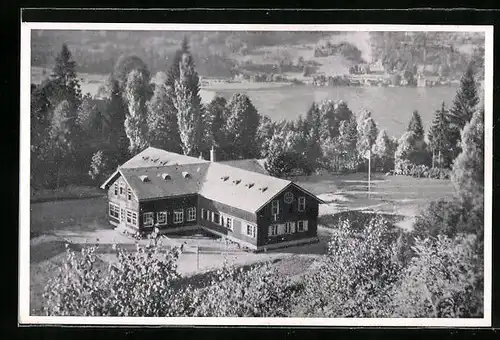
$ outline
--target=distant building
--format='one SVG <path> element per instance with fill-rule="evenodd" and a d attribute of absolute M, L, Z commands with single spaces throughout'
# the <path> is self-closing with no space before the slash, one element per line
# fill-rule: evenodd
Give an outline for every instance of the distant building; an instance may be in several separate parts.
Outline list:
<path fill-rule="evenodd" d="M 259 161 L 253 160 L 234 161 L 221 163 L 215 161 L 215 152 L 212 148 L 210 162 L 201 158 L 190 157 L 150 147 L 125 162 L 101 187 L 108 192 L 109 222 L 120 230 L 146 233 L 158 228 L 160 233 L 165 233 L 199 228 L 216 235 L 224 237 L 256 251 L 319 241 L 317 235 L 318 206 L 324 202 L 292 181 L 272 177 L 266 174 Z"/>
<path fill-rule="evenodd" d="M 426 85 L 426 78 L 422 73 L 418 73 L 417 76 L 417 87 L 426 87 L 427 83 Z"/>

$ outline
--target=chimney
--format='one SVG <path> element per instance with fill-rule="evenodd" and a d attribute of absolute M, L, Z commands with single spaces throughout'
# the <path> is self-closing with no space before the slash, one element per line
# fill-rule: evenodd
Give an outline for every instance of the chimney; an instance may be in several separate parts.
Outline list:
<path fill-rule="evenodd" d="M 211 162 L 215 162 L 216 160 L 215 151 L 213 145 L 210 151 L 210 160 Z"/>

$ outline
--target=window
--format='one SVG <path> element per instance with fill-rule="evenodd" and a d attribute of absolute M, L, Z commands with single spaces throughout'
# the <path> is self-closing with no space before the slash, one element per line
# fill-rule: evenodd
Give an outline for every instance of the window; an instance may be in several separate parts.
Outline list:
<path fill-rule="evenodd" d="M 119 219 L 120 215 L 120 210 L 119 206 L 115 204 L 110 202 L 109 205 L 109 215 L 114 218 Z"/>
<path fill-rule="evenodd" d="M 127 199 L 130 200 L 132 199 L 132 192 L 130 188 L 127 188 Z"/>
<path fill-rule="evenodd" d="M 201 218 L 202 220 L 206 220 L 206 210 L 203 208 L 201 208 Z"/>
<path fill-rule="evenodd" d="M 298 202 L 298 211 L 305 211 L 306 202 L 305 197 L 299 197 Z"/>
<path fill-rule="evenodd" d="M 279 202 L 278 200 L 274 200 L 273 202 L 272 200 L 272 213 L 273 215 L 277 215 L 279 212 Z"/>
<path fill-rule="evenodd" d="M 285 223 L 284 232 L 285 234 L 289 234 L 293 232 L 292 230 L 293 222 L 287 222 Z"/>
<path fill-rule="evenodd" d="M 233 219 L 231 217 L 227 217 L 227 215 L 225 219 L 225 223 L 224 225 L 229 229 L 232 231 L 233 231 Z"/>
<path fill-rule="evenodd" d="M 196 209 L 195 207 L 191 207 L 187 209 L 187 221 L 195 221 L 196 219 Z"/>
<path fill-rule="evenodd" d="M 134 225 L 132 226 L 137 226 L 137 213 L 130 210 L 127 210 L 127 215 L 126 220 L 127 224 Z"/>
<path fill-rule="evenodd" d="M 269 228 L 269 236 L 276 236 L 278 233 L 278 225 L 270 225 Z"/>
<path fill-rule="evenodd" d="M 247 225 L 246 234 L 251 237 L 254 238 L 255 238 L 256 234 L 256 227 L 252 225 Z"/>
<path fill-rule="evenodd" d="M 124 195 L 125 189 L 124 191 L 125 187 L 124 189 L 124 183 L 120 183 L 119 189 L 119 193 L 120 195 Z"/>
<path fill-rule="evenodd" d="M 154 223 L 154 217 L 153 219 L 154 214 L 152 212 L 148 212 L 143 214 L 143 224 L 145 227 L 152 226 Z"/>
<path fill-rule="evenodd" d="M 177 223 L 182 223 L 184 219 L 184 211 L 181 209 L 177 209 L 179 210 L 174 210 L 174 223 L 179 224 Z"/>
<path fill-rule="evenodd" d="M 115 182 L 113 186 L 114 188 L 114 195 L 117 196 L 118 194 L 118 184 L 116 183 Z"/>
<path fill-rule="evenodd" d="M 308 221 L 306 220 L 302 221 L 298 221 L 297 224 L 297 231 L 300 232 L 307 231 L 307 227 Z"/>
<path fill-rule="evenodd" d="M 220 224 L 220 217 L 219 213 L 214 212 L 213 215 L 212 223 L 213 222 L 217 224 Z"/>
<path fill-rule="evenodd" d="M 160 225 L 165 225 L 167 222 L 167 212 L 165 211 L 161 211 L 163 212 L 157 212 L 157 223 Z"/>

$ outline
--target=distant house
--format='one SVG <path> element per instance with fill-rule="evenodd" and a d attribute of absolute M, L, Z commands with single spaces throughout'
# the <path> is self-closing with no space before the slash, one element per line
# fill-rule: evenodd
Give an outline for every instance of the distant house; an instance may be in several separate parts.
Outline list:
<path fill-rule="evenodd" d="M 319 203 L 324 203 L 317 197 L 291 181 L 273 177 L 261 172 L 259 160 L 246 160 L 226 162 L 215 162 L 215 150 L 211 150 L 210 161 L 165 151 L 160 149 L 149 147 L 126 162 L 100 186 L 108 192 L 109 222 L 120 230 L 127 230 L 131 232 L 150 232 L 157 228 L 162 233 L 201 228 L 213 234 L 225 237 L 255 251 L 313 242 L 317 241 L 317 224 Z"/>

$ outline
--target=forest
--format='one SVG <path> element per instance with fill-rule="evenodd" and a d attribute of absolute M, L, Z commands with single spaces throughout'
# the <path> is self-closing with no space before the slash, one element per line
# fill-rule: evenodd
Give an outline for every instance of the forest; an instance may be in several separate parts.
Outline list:
<path fill-rule="evenodd" d="M 109 72 L 107 98 L 99 102 L 82 93 L 76 75 L 77 65 L 66 43 L 55 58 L 52 76 L 41 84 L 31 86 L 31 190 L 84 183 L 97 185 L 127 159 L 149 145 L 195 157 L 207 153 L 211 146 L 217 147 L 221 159 L 266 158 L 265 167 L 273 176 L 286 177 L 325 170 L 338 172 L 365 171 L 367 166 L 366 154 L 371 153 L 373 170 L 395 175 L 452 179 L 456 193 L 454 199 L 431 202 L 416 220 L 413 233 L 396 232 L 388 221 L 378 217 L 363 224 L 359 231 L 347 220 L 338 222 L 320 269 L 297 283 L 286 282 L 266 265 L 245 271 L 227 266 L 221 271 L 212 285 L 201 289 L 182 284 L 175 268 L 178 250 L 160 254 L 154 244 L 131 254 L 119 250 L 119 265 L 102 272 L 95 268 L 95 249 L 90 246 L 77 255 L 68 249 L 68 263 L 47 288 L 47 315 L 232 316 L 275 316 L 382 317 L 386 316 L 435 317 L 477 317 L 482 315 L 484 224 L 484 107 L 478 94 L 473 62 L 466 68 L 454 101 L 449 107 L 443 102 L 426 134 L 418 112 L 411 113 L 407 131 L 398 139 L 390 139 L 382 128 L 378 127 L 370 112 L 353 113 L 345 102 L 326 100 L 312 105 L 297 121 L 274 121 L 259 113 L 245 93 L 236 93 L 228 100 L 217 96 L 207 105 L 202 104 L 199 93 L 199 77 L 188 41 L 185 37 L 167 68 L 164 84 L 151 85 L 151 72 L 147 64 L 137 56 L 122 55 Z"/>

